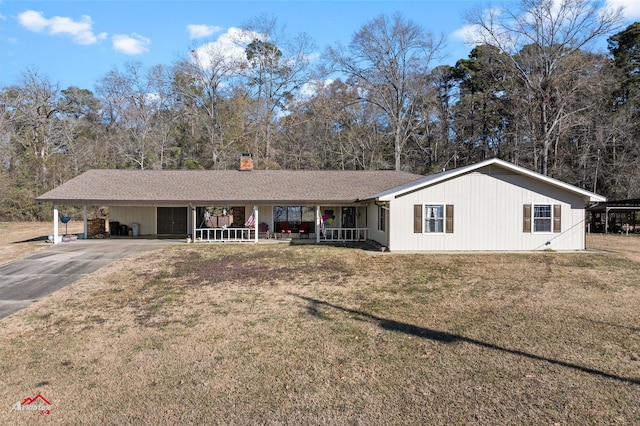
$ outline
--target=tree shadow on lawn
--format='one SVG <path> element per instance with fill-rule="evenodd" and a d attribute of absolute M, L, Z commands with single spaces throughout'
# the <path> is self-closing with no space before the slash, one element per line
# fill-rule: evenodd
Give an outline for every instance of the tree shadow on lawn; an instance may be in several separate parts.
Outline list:
<path fill-rule="evenodd" d="M 388 319 L 380 317 L 364 312 L 344 307 L 320 300 L 291 293 L 291 295 L 306 301 L 309 305 L 307 307 L 307 311 L 310 315 L 322 319 L 326 319 L 318 309 L 319 306 L 324 306 L 362 317 L 376 324 L 383 329 L 402 333 L 443 343 L 467 342 L 482 347 L 500 351 L 511 354 L 566 367 L 590 374 L 623 382 L 633 384 L 640 385 L 640 379 L 619 376 L 595 369 L 582 366 L 533 354 L 518 350 L 503 347 L 452 333 L 430 329 Z"/>
<path fill-rule="evenodd" d="M 604 321 L 596 320 L 585 317 L 578 316 L 574 316 L 574 318 L 582 320 L 591 322 L 595 324 L 605 325 L 608 326 L 625 329 L 635 332 L 640 332 L 640 328 L 619 324 Z"/>

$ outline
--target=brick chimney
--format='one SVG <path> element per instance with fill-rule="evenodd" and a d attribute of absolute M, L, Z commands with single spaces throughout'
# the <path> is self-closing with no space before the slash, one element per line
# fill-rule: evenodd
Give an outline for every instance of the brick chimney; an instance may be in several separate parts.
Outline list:
<path fill-rule="evenodd" d="M 242 153 L 240 157 L 240 171 L 249 171 L 253 170 L 253 161 L 251 153 Z"/>

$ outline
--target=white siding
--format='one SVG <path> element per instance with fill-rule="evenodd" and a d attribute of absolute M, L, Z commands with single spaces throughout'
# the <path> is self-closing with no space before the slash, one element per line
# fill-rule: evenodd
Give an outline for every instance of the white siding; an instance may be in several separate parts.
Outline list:
<path fill-rule="evenodd" d="M 379 211 L 380 207 L 374 204 L 368 205 L 368 218 L 369 238 L 385 246 L 389 246 L 388 236 L 388 232 L 390 224 L 389 221 L 389 210 L 386 211 L 386 224 L 385 231 L 379 231 Z"/>
<path fill-rule="evenodd" d="M 274 229 L 273 218 L 273 205 L 259 205 L 258 208 L 258 223 L 263 222 L 267 224 L 271 233 Z M 250 215 L 253 208 L 253 205 L 246 207 L 247 216 Z"/>
<path fill-rule="evenodd" d="M 111 206 L 109 209 L 109 222 L 116 221 L 131 227 L 134 222 L 140 224 L 140 235 L 153 235 L 157 234 L 156 207 L 152 206 L 137 207 L 131 206 Z"/>
<path fill-rule="evenodd" d="M 487 167 L 476 171 L 396 198 L 391 201 L 390 230 L 389 248 L 394 251 L 503 250 L 542 250 L 546 248 L 557 250 L 584 249 L 584 208 L 587 201 L 578 194 L 495 167 Z M 453 204 L 454 208 L 454 234 L 413 234 L 413 205 L 425 203 Z M 561 233 L 523 233 L 523 204 L 561 204 Z"/>

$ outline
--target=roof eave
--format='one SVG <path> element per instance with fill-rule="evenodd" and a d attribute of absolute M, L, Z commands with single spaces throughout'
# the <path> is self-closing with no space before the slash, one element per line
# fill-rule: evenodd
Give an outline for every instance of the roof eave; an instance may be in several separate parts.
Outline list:
<path fill-rule="evenodd" d="M 225 205 L 226 204 L 240 204 L 245 203 L 250 204 L 287 205 L 296 204 L 309 205 L 355 204 L 366 200 L 354 199 L 332 199 L 314 200 L 292 199 L 234 199 L 210 199 L 206 200 L 200 199 L 169 200 L 163 199 L 146 200 L 136 199 L 73 199 L 47 198 L 37 197 L 36 201 L 42 203 L 48 203 L 70 205 L 91 205 L 108 206 L 131 205 L 143 205 L 147 206 L 164 205 L 186 205 L 190 204 L 197 205 L 208 205 L 212 203 Z"/>
<path fill-rule="evenodd" d="M 590 202 L 606 201 L 606 197 L 594 193 L 527 169 L 496 158 L 492 158 L 469 166 L 464 166 L 425 182 L 420 182 L 411 187 L 394 192 L 389 192 L 375 199 L 382 202 L 387 202 L 405 194 L 428 186 L 432 186 L 439 183 L 479 169 L 494 164 L 526 176 L 581 195 L 587 197 Z"/>

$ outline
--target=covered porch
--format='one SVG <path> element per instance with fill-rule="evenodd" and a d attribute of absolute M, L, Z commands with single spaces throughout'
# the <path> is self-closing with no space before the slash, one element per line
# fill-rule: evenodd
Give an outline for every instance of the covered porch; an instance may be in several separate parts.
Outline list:
<path fill-rule="evenodd" d="M 318 243 L 327 242 L 350 242 L 367 241 L 372 237 L 367 222 L 367 205 L 319 205 L 313 206 L 291 205 L 263 205 L 224 207 L 198 206 L 191 203 L 187 206 L 110 205 L 108 216 L 99 220 L 103 223 L 99 232 L 91 231 L 92 227 L 88 218 L 88 205 L 82 205 L 82 238 L 126 237 L 131 238 L 155 238 L 159 237 L 184 238 L 187 242 L 202 243 L 229 243 L 258 242 L 262 240 L 305 240 Z M 60 212 L 60 205 L 53 204 L 53 243 L 61 242 L 65 230 Z M 216 209 L 225 213 L 215 215 Z"/>
<path fill-rule="evenodd" d="M 341 241 L 347 242 L 360 241 L 365 241 L 370 238 L 369 231 L 365 220 L 367 212 L 366 206 L 327 206 L 318 205 L 314 206 L 294 205 L 254 205 L 251 209 L 243 223 L 238 223 L 234 216 L 234 220 L 223 220 L 222 227 L 218 216 L 214 221 L 209 208 L 198 207 L 192 210 L 193 217 L 192 223 L 200 222 L 200 226 L 195 228 L 192 242 L 257 242 L 261 239 L 288 240 L 304 239 L 318 243 Z M 232 211 L 238 210 L 237 206 Z M 336 211 L 341 212 L 337 216 Z"/>

